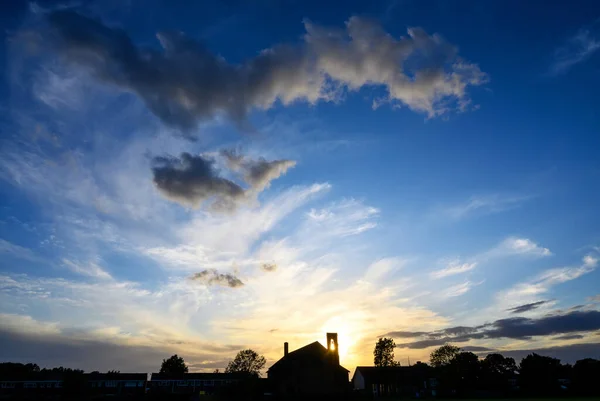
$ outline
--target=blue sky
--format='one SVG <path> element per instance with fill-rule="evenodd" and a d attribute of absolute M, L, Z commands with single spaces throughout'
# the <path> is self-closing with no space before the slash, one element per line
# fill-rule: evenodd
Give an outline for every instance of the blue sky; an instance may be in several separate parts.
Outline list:
<path fill-rule="evenodd" d="M 495 350 L 518 357 L 533 349 L 571 362 L 594 352 L 600 334 L 599 283 L 600 233 L 599 192 L 600 10 L 596 2 L 446 2 L 408 1 L 342 3 L 325 7 L 316 2 L 232 2 L 218 6 L 189 2 L 174 6 L 161 2 L 13 2 L 2 14 L 0 154 L 0 313 L 3 360 L 35 361 L 44 366 L 65 365 L 87 369 L 153 370 L 170 353 L 182 354 L 194 371 L 221 368 L 244 346 L 264 353 L 270 365 L 281 355 L 284 340 L 293 348 L 324 338 L 326 330 L 339 332 L 342 365 L 371 364 L 372 347 L 379 335 L 395 337 L 397 360 L 427 360 L 431 348 L 448 341 L 483 354 Z"/>

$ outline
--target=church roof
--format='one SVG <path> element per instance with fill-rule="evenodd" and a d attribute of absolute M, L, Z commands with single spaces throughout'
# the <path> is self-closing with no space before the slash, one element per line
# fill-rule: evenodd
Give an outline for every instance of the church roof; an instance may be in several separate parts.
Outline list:
<path fill-rule="evenodd" d="M 296 366 L 301 365 L 305 367 L 312 365 L 316 365 L 320 364 L 329 363 L 328 352 L 327 348 L 317 341 L 314 342 L 290 352 L 279 360 L 269 368 L 269 371 L 278 369 L 289 366 Z M 348 372 L 348 370 L 339 365 L 335 366 Z"/>

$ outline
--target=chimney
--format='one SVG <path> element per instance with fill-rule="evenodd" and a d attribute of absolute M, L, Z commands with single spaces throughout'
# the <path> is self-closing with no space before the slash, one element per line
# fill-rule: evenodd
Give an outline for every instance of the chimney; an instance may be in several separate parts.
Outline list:
<path fill-rule="evenodd" d="M 326 337 L 327 339 L 327 349 L 331 356 L 331 358 L 334 364 L 339 365 L 339 355 L 338 338 L 337 333 L 327 333 Z"/>
<path fill-rule="evenodd" d="M 289 347 L 288 342 L 284 342 L 284 356 L 287 356 L 289 351 Z"/>

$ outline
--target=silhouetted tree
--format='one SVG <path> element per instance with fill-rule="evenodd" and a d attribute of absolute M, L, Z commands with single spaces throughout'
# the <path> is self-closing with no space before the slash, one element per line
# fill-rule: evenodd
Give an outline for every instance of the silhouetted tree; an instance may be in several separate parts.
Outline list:
<path fill-rule="evenodd" d="M 394 360 L 394 353 L 395 343 L 392 338 L 379 338 L 376 344 L 373 352 L 374 358 L 374 365 L 378 367 L 384 367 L 397 366 L 397 364 Z"/>
<path fill-rule="evenodd" d="M 183 358 L 176 354 L 167 359 L 163 359 L 159 373 L 171 376 L 179 376 L 185 374 L 183 373 L 188 373 L 188 368 Z"/>
<path fill-rule="evenodd" d="M 592 358 L 585 358 L 587 359 L 578 360 L 573 367 L 573 388 L 575 392 L 580 395 L 592 396 L 593 395 L 600 395 L 600 386 L 598 386 L 598 381 L 600 378 L 600 361 Z"/>
<path fill-rule="evenodd" d="M 514 358 L 505 357 L 498 353 L 487 354 L 485 359 L 481 361 L 482 373 L 482 387 L 487 390 L 497 392 L 505 392 L 509 390 L 509 381 L 514 375 L 517 370 L 516 364 Z"/>
<path fill-rule="evenodd" d="M 555 358 L 539 355 L 533 352 L 521 360 L 519 372 L 520 372 L 519 378 L 521 386 L 526 393 L 533 394 L 556 394 L 559 389 L 559 385 L 558 381 L 561 370 L 560 360 Z"/>
<path fill-rule="evenodd" d="M 118 370 L 110 370 L 106 373 L 109 374 L 120 374 L 120 371 Z"/>
<path fill-rule="evenodd" d="M 466 394 L 474 390 L 478 385 L 478 381 L 481 375 L 481 368 L 479 358 L 473 352 L 460 352 L 455 355 L 447 366 L 450 380 L 454 383 L 454 387 L 458 392 L 460 394 Z"/>
<path fill-rule="evenodd" d="M 460 348 L 450 344 L 446 344 L 433 351 L 430 355 L 430 362 L 431 366 L 435 367 L 439 367 L 444 366 L 449 364 L 456 355 L 460 352 Z"/>
<path fill-rule="evenodd" d="M 221 372 L 220 371 L 218 368 L 214 370 L 213 373 L 217 374 Z"/>
<path fill-rule="evenodd" d="M 235 372 L 248 374 L 252 376 L 259 377 L 260 375 L 260 371 L 266 363 L 266 359 L 261 355 L 250 349 L 239 351 L 234 360 L 229 362 L 227 367 L 225 371 L 227 373 L 233 373 Z"/>

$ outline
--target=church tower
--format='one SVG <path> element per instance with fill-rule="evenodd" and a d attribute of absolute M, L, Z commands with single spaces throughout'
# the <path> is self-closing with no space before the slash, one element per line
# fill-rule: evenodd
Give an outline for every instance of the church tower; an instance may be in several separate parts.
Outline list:
<path fill-rule="evenodd" d="M 327 339 L 327 350 L 330 355 L 331 359 L 334 364 L 339 365 L 339 356 L 338 337 L 337 333 L 327 333 L 326 337 Z"/>

